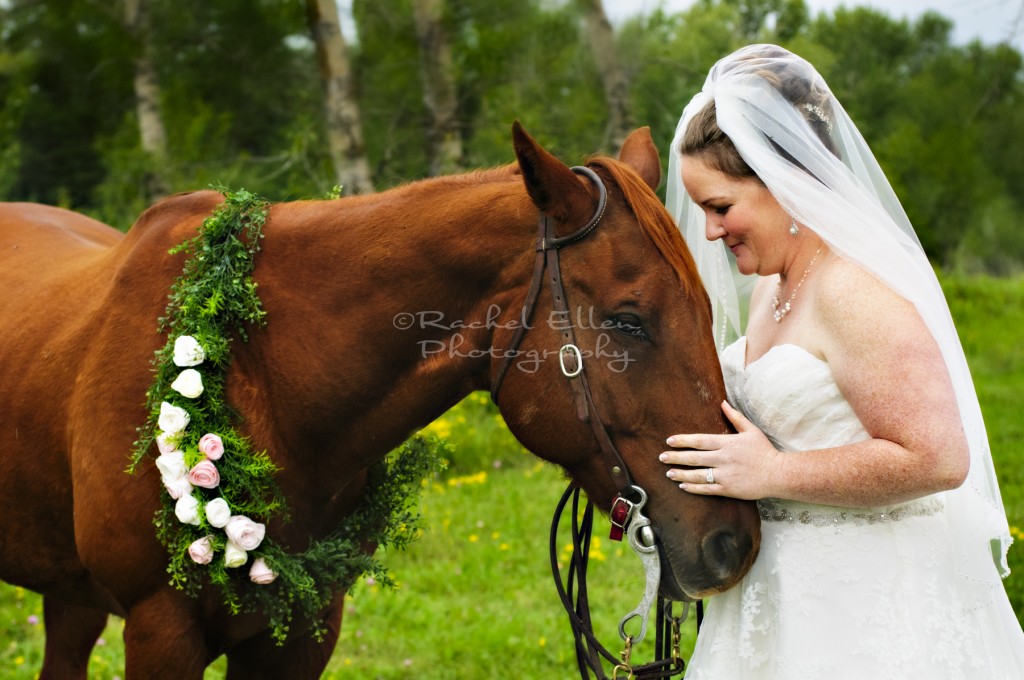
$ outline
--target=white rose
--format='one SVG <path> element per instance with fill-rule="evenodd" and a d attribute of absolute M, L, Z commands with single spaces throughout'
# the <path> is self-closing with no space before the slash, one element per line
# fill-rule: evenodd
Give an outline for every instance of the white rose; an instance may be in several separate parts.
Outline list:
<path fill-rule="evenodd" d="M 228 522 L 231 516 L 230 508 L 227 503 L 223 498 L 216 498 L 205 505 L 205 512 L 207 520 L 211 525 L 217 528 L 223 528 Z"/>
<path fill-rule="evenodd" d="M 161 430 L 169 436 L 178 434 L 188 425 L 190 418 L 188 412 L 167 402 L 162 402 L 158 425 Z"/>
<path fill-rule="evenodd" d="M 177 449 L 177 441 L 178 437 L 164 432 L 159 432 L 156 437 L 156 443 L 161 454 L 169 453 Z"/>
<path fill-rule="evenodd" d="M 241 548 L 229 540 L 226 545 L 224 561 L 226 567 L 232 568 L 241 566 L 245 564 L 248 558 L 246 551 Z"/>
<path fill-rule="evenodd" d="M 184 453 L 178 450 L 174 450 L 163 454 L 158 457 L 155 462 L 161 474 L 162 481 L 167 482 L 174 481 L 186 475 L 189 469 L 184 460 Z"/>
<path fill-rule="evenodd" d="M 161 475 L 161 479 L 168 493 L 172 498 L 177 500 L 193 491 L 193 486 L 187 477 L 188 469 L 184 459 L 184 453 L 178 450 L 173 450 L 159 456 L 155 462 Z"/>
<path fill-rule="evenodd" d="M 196 525 L 200 525 L 199 506 L 199 501 L 191 494 L 183 494 L 177 501 L 175 507 L 175 513 L 177 517 L 182 523 Z"/>
<path fill-rule="evenodd" d="M 195 366 L 201 363 L 205 360 L 205 351 L 194 337 L 186 335 L 182 335 L 176 339 L 173 350 L 173 360 L 174 364 L 180 367 L 188 367 Z"/>
<path fill-rule="evenodd" d="M 167 491 L 171 498 L 177 500 L 186 495 L 191 494 L 194 488 L 186 476 L 171 480 L 164 479 L 163 482 Z"/>
<path fill-rule="evenodd" d="M 189 368 L 182 371 L 170 387 L 188 398 L 196 398 L 202 394 L 204 388 L 202 382 L 201 374 L 194 369 Z"/>
<path fill-rule="evenodd" d="M 230 518 L 224 529 L 225 532 L 230 540 L 243 550 L 254 550 L 260 545 L 265 535 L 265 527 L 263 524 L 254 522 L 245 516 L 237 515 Z"/>

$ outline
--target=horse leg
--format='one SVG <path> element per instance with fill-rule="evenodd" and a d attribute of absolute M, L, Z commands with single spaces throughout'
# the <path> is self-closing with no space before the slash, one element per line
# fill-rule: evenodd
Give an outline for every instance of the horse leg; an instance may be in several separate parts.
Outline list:
<path fill-rule="evenodd" d="M 126 677 L 130 680 L 202 680 L 205 668 L 211 660 L 209 651 L 204 641 L 203 627 L 196 604 L 186 596 L 174 591 L 162 590 L 133 606 L 126 616 L 124 636 Z"/>
<path fill-rule="evenodd" d="M 101 610 L 69 603 L 51 596 L 43 597 L 43 609 L 46 634 L 43 665 L 40 675 L 41 680 L 53 679 L 60 680 L 86 680 L 89 657 L 97 639 L 104 629 L 107 621 L 107 613 Z"/>
<path fill-rule="evenodd" d="M 309 632 L 299 634 L 279 646 L 267 633 L 250 639 L 234 647 L 227 653 L 228 665 L 226 680 L 316 680 L 320 678 L 330 659 L 340 633 L 344 595 L 340 593 L 326 612 L 322 622 L 326 630 L 323 640 L 319 641 Z"/>

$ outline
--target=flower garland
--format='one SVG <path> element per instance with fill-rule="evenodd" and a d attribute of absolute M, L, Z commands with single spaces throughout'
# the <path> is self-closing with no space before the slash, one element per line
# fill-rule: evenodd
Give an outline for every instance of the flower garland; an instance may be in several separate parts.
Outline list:
<path fill-rule="evenodd" d="M 188 253 L 181 276 L 171 286 L 166 315 L 158 321 L 169 340 L 153 357 L 154 383 L 147 393 L 148 421 L 140 428 L 129 472 L 134 471 L 156 442 L 159 454 L 155 462 L 166 492 L 154 521 L 159 539 L 168 548 L 171 584 L 195 596 L 205 577 L 220 588 L 231 611 L 262 611 L 268 615 L 275 639 L 283 643 L 295 613 L 313 622 L 318 638 L 325 632 L 319 616 L 338 589 L 347 587 L 366 572 L 385 585 L 392 583 L 383 566 L 361 549 L 367 543 L 403 549 L 419 535 L 415 498 L 425 477 L 441 468 L 443 442 L 416 436 L 371 470 L 367 496 L 359 509 L 326 539 L 313 543 L 304 553 L 290 554 L 266 536 L 266 523 L 275 516 L 287 520 L 287 506 L 272 477 L 279 470 L 265 452 L 257 452 L 235 427 L 237 416 L 224 399 L 224 380 L 230 360 L 229 344 L 232 333 L 247 341 L 247 326 L 265 325 L 265 315 L 251 275 L 269 204 L 254 194 L 223 191 L 226 200 L 202 223 L 197 236 L 171 249 L 170 254 Z M 237 574 L 247 564 L 249 581 L 261 587 L 246 587 Z"/>

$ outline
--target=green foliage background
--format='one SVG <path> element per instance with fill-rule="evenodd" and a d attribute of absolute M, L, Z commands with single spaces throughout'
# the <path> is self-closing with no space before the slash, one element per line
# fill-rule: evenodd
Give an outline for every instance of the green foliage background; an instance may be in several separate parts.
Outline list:
<path fill-rule="evenodd" d="M 161 111 L 169 138 L 169 158 L 159 165 L 140 150 L 132 82 L 134 57 L 140 47 L 120 24 L 121 3 L 89 0 L 8 0 L 0 4 L 0 199 L 39 201 L 73 208 L 126 229 L 147 204 L 146 182 L 157 173 L 174 192 L 211 185 L 240 186 L 276 199 L 324 195 L 333 184 L 323 125 L 321 86 L 303 5 L 299 0 L 149 0 L 153 26 L 149 40 L 162 90 Z M 865 7 L 845 7 L 812 15 L 804 0 L 699 0 L 682 13 L 656 10 L 617 26 L 618 55 L 628 75 L 635 124 L 650 126 L 664 153 L 684 104 L 701 85 L 711 63 L 741 45 L 758 41 L 778 42 L 813 61 L 863 131 L 894 184 L 931 257 L 946 269 L 1011 275 L 1024 270 L 1024 136 L 1024 67 L 1020 53 L 1008 45 L 953 44 L 951 21 L 933 11 L 908 21 Z M 607 115 L 598 74 L 583 34 L 579 4 L 565 0 L 445 0 L 445 24 L 451 39 L 466 167 L 492 166 L 512 160 L 508 129 L 515 118 L 564 159 L 575 161 L 607 146 Z M 349 45 L 368 155 L 378 190 L 428 174 L 427 124 L 410 0 L 352 0 L 357 39 Z"/>

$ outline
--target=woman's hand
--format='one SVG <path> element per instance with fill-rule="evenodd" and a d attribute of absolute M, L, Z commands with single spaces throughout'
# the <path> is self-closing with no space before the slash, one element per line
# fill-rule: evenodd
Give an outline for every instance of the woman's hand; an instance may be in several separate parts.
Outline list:
<path fill-rule="evenodd" d="M 669 478 L 680 483 L 680 488 L 692 494 L 717 495 L 748 500 L 755 500 L 772 496 L 772 477 L 777 468 L 779 452 L 762 432 L 739 411 L 723 400 L 722 410 L 736 429 L 737 434 L 677 434 L 668 438 L 667 444 L 679 450 L 664 451 L 659 459 L 666 464 L 687 466 L 695 469 L 670 468 L 667 473 Z"/>

